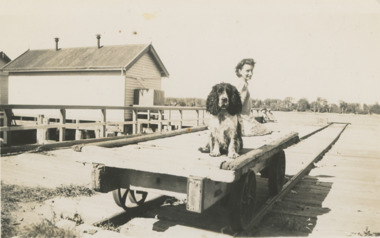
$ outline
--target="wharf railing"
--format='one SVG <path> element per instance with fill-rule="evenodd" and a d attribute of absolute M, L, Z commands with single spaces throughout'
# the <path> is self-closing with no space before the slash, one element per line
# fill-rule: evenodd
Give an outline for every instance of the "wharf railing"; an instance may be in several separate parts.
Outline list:
<path fill-rule="evenodd" d="M 124 128 L 125 125 L 131 125 L 132 129 L 132 134 L 136 134 L 141 133 L 141 129 L 142 125 L 156 125 L 156 131 L 161 132 L 164 126 L 170 131 L 175 124 L 177 129 L 182 129 L 185 122 L 193 122 L 194 126 L 205 125 L 205 107 L 189 107 L 167 106 L 103 106 L 64 105 L 32 105 L 10 104 L 0 104 L 0 109 L 3 113 L 0 123 L 0 132 L 2 136 L 3 143 L 7 144 L 11 132 L 16 131 L 37 130 L 37 144 L 43 144 L 46 140 L 47 129 L 56 128 L 58 131 L 59 137 L 58 141 L 64 141 L 66 137 L 66 129 L 84 130 L 83 129 L 96 131 L 96 138 L 102 138 L 107 136 L 107 127 L 111 127 L 117 125 Z M 32 117 L 33 122 L 25 125 L 12 125 L 15 119 L 22 120 L 21 116 L 13 115 L 16 108 L 17 111 L 26 109 L 29 110 L 54 110 L 58 111 L 58 120 L 51 122 L 41 114 L 37 117 Z M 100 119 L 95 121 L 87 120 L 83 123 L 79 120 L 67 119 L 67 110 L 100 110 L 101 114 Z M 120 121 L 111 121 L 107 120 L 107 112 L 111 110 L 117 110 L 125 112 L 127 111 L 132 112 L 132 119 Z M 196 118 L 184 118 L 184 111 L 196 111 Z M 172 111 L 179 111 L 179 116 L 172 118 Z"/>

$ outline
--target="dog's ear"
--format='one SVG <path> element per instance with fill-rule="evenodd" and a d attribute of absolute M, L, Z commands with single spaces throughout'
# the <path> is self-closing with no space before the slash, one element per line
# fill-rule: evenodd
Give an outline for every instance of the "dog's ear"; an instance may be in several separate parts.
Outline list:
<path fill-rule="evenodd" d="M 219 105 L 218 107 L 219 100 L 219 96 L 217 91 L 218 87 L 218 85 L 214 85 L 212 89 L 207 98 L 206 103 L 206 111 L 213 115 L 217 115 L 219 112 Z"/>
<path fill-rule="evenodd" d="M 229 85 L 231 93 L 230 100 L 231 101 L 230 106 L 228 109 L 228 111 L 231 115 L 235 115 L 241 113 L 242 109 L 242 103 L 239 91 L 233 85 Z"/>

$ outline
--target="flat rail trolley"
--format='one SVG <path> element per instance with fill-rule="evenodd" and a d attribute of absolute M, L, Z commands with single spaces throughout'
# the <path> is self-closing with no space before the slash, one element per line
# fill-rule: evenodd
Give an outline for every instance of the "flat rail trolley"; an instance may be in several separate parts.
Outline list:
<path fill-rule="evenodd" d="M 236 231 L 245 229 L 251 221 L 254 214 L 256 198 L 256 174 L 260 172 L 262 176 L 268 178 L 268 186 L 270 194 L 274 195 L 281 191 L 285 177 L 285 154 L 283 150 L 299 141 L 298 132 L 274 132 L 270 135 L 253 137 L 243 137 L 243 151 L 237 159 L 231 159 L 224 155 L 217 157 L 212 157 L 206 153 L 202 153 L 197 149 L 208 141 L 208 131 L 198 131 L 170 137 L 137 143 L 120 147 L 106 148 L 91 146 L 82 147 L 82 156 L 90 156 L 93 163 L 92 174 L 92 186 L 96 191 L 104 193 L 112 192 L 116 204 L 126 210 L 130 208 L 129 204 L 139 205 L 143 204 L 149 192 L 175 197 L 186 201 L 186 209 L 192 212 L 201 213 L 221 199 L 228 195 L 231 227 Z"/>

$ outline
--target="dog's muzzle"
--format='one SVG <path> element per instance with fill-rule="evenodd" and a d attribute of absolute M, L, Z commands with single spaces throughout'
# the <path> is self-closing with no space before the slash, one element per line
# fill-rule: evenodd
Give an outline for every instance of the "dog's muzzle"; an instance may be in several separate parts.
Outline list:
<path fill-rule="evenodd" d="M 219 104 L 221 108 L 226 108 L 227 107 L 229 102 L 228 103 L 228 98 L 226 97 L 221 97 L 220 100 Z"/>

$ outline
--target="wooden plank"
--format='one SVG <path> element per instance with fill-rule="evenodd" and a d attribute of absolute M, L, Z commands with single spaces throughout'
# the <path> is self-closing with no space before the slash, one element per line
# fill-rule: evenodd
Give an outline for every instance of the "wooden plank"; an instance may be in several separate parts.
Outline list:
<path fill-rule="evenodd" d="M 229 184 L 225 183 L 217 182 L 201 177 L 190 176 L 188 179 L 187 190 L 187 197 L 186 210 L 194 212 L 201 213 L 213 205 L 218 201 L 224 197 L 228 192 Z"/>
<path fill-rule="evenodd" d="M 153 140 L 167 137 L 171 137 L 187 133 L 195 132 L 200 131 L 207 129 L 207 127 L 205 126 L 199 126 L 201 127 L 196 127 L 173 131 L 161 133 L 155 133 L 132 138 L 126 138 L 112 141 L 108 141 L 96 143 L 91 144 L 94 145 L 104 147 L 113 147 L 122 146 L 130 144 L 133 144 L 145 141 Z"/>
<path fill-rule="evenodd" d="M 186 209 L 193 212 L 201 213 L 203 210 L 203 198 L 205 190 L 204 186 L 204 182 L 205 178 L 201 177 L 190 176 L 188 179 L 187 188 L 187 200 Z"/>
<path fill-rule="evenodd" d="M 138 171 L 131 169 L 123 169 L 106 166 L 104 164 L 100 164 L 94 163 L 92 171 L 92 181 L 91 185 L 94 190 L 100 192 L 105 193 L 109 192 L 118 188 L 128 188 L 132 186 L 136 187 L 142 190 L 145 188 L 155 189 L 165 195 L 167 195 L 166 191 L 178 193 L 186 194 L 187 178 L 181 176 L 162 174 L 146 172 L 147 171 Z"/>
<path fill-rule="evenodd" d="M 25 151 L 33 151 L 37 149 L 39 150 L 37 151 L 52 150 L 66 147 L 75 146 L 74 149 L 79 150 L 84 146 L 88 144 L 96 145 L 100 142 L 110 142 L 112 143 L 106 143 L 106 146 L 113 143 L 112 141 L 119 141 L 115 144 L 119 145 L 123 145 L 131 143 L 137 143 L 140 141 L 147 141 L 153 138 L 159 137 L 172 136 L 183 134 L 196 131 L 195 132 L 204 130 L 206 129 L 205 125 L 200 127 L 184 129 L 180 131 L 178 130 L 170 132 L 166 132 L 161 134 L 155 133 L 157 134 L 143 135 L 139 134 L 114 137 L 106 138 L 84 139 L 79 140 L 75 141 L 70 141 L 58 142 L 49 144 L 39 145 L 34 144 L 32 145 L 27 145 L 7 147 L 1 147 L 1 154 L 15 153 L 19 153 Z"/>
<path fill-rule="evenodd" d="M 83 144 L 87 144 L 105 141 L 110 141 L 118 139 L 135 137 L 142 136 L 141 134 L 137 134 L 135 135 L 130 135 L 114 137 L 104 138 L 82 139 L 81 140 L 69 141 L 58 142 L 54 143 L 41 145 L 35 144 L 23 145 L 19 146 L 3 147 L 1 149 L 1 154 L 15 153 L 19 153 L 27 151 L 41 151 L 52 150 L 61 148 L 65 148 L 77 145 L 80 145 L 79 148 L 83 147 Z"/>
<path fill-rule="evenodd" d="M 106 137 L 106 126 L 107 118 L 106 109 L 102 109 L 101 112 L 101 120 L 102 124 L 103 124 L 101 128 L 100 135 L 102 137 Z"/>
<path fill-rule="evenodd" d="M 327 123 L 329 124 L 325 126 L 318 129 L 307 134 L 302 136 L 301 138 L 300 136 L 300 140 L 304 140 L 313 135 L 323 130 L 333 124 L 335 123 Z"/>
<path fill-rule="evenodd" d="M 78 157 L 91 158 L 93 162 L 106 164 L 108 166 L 152 172 L 164 174 L 168 174 L 190 176 L 198 176 L 216 181 L 231 183 L 239 178 L 235 171 L 231 170 L 221 170 L 220 167 L 225 161 L 229 162 L 234 160 L 228 158 L 224 155 L 219 157 L 211 157 L 207 154 L 199 152 L 197 146 L 193 145 L 195 141 L 202 142 L 201 135 L 207 137 L 207 132 L 201 132 L 197 133 L 190 133 L 174 137 L 163 138 L 146 142 L 141 142 L 137 145 L 133 145 L 116 148 L 105 149 L 87 146 L 82 148 L 84 155 L 78 155 Z M 251 145 L 262 146 L 262 138 L 255 137 L 245 138 L 251 141 Z M 257 164 L 264 166 L 261 162 L 265 162 L 267 158 Z M 185 143 L 181 146 L 181 141 Z"/>
<path fill-rule="evenodd" d="M 199 152 L 196 144 L 189 147 L 189 142 L 202 142 L 200 135 L 207 137 L 207 133 L 202 131 L 202 134 L 198 133 L 188 133 L 180 136 L 163 138 L 133 145 L 109 149 L 92 147 L 82 147 L 83 155 L 78 154 L 78 160 L 84 160 L 91 158 L 92 162 L 103 163 L 108 166 L 127 169 L 131 169 L 163 174 L 181 175 L 186 177 L 197 176 L 215 181 L 229 183 L 236 181 L 241 176 L 234 170 L 219 169 L 224 163 L 234 161 L 225 155 L 218 157 L 211 157 L 207 154 Z M 257 160 L 255 165 L 258 168 L 264 168 L 273 154 L 261 155 L 261 159 Z M 264 143 L 262 138 L 254 137 L 250 137 L 246 140 L 252 140 L 248 144 L 259 147 Z M 278 151 L 274 149 L 270 152 L 274 154 Z M 293 138 L 297 138 L 296 133 Z M 180 145 L 182 140 L 183 146 Z M 249 148 L 246 151 L 253 149 Z"/>
<path fill-rule="evenodd" d="M 134 166 L 145 167 L 143 166 L 151 167 L 173 167 L 179 170 L 187 170 L 189 171 L 201 168 L 219 169 L 221 163 L 227 159 L 227 157 L 211 157 L 205 153 L 200 153 L 196 147 L 191 150 L 184 150 L 181 148 L 166 148 L 141 146 L 137 144 L 118 148 L 105 148 L 94 146 L 87 146 L 82 148 L 82 153 L 86 156 L 91 157 L 98 162 L 110 164 L 115 162 L 114 166 L 127 166 L 130 164 L 134 164 Z M 113 158 L 111 163 L 108 158 Z M 164 168 L 162 170 L 164 173 Z"/>
<path fill-rule="evenodd" d="M 78 105 L 40 105 L 18 104 L 0 104 L 0 110 L 9 109 L 63 109 L 61 108 L 70 109 L 88 109 L 95 110 L 99 109 L 116 110 L 136 110 L 134 109 L 141 110 L 195 110 L 205 110 L 205 108 L 203 107 L 191 107 L 169 106 L 139 106 L 135 105 L 133 106 L 96 106 L 84 105 L 86 106 Z"/>
<path fill-rule="evenodd" d="M 243 155 L 232 161 L 222 164 L 221 168 L 227 170 L 234 170 L 238 176 L 246 173 L 250 169 L 254 169 L 256 173 L 264 168 L 270 163 L 269 159 L 271 157 L 285 148 L 299 141 L 298 133 L 294 132 L 280 138 L 275 141 L 271 142 L 271 143 L 260 148 L 249 152 Z"/>
<path fill-rule="evenodd" d="M 12 131 L 29 130 L 42 129 L 57 128 L 62 129 L 60 128 L 73 129 L 78 129 L 87 128 L 94 129 L 94 127 L 100 126 L 113 125 L 117 124 L 124 125 L 132 124 L 135 122 L 127 121 L 125 122 L 108 122 L 104 123 L 104 122 L 84 123 L 78 123 L 74 124 L 74 123 L 65 124 L 57 123 L 42 125 L 34 125 L 18 126 L 0 127 L 0 131 Z"/>
<path fill-rule="evenodd" d="M 107 153 L 93 153 L 89 154 L 83 153 L 77 153 L 76 157 L 78 161 L 91 161 L 97 163 L 101 163 L 105 164 L 109 167 L 153 173 L 187 177 L 196 176 L 210 179 L 210 180 L 228 183 L 235 181 L 236 177 L 234 171 L 226 170 L 222 170 L 218 167 L 205 167 L 197 166 L 195 159 L 194 164 L 188 163 L 185 164 L 181 163 L 176 163 L 172 161 L 171 163 L 165 163 L 165 166 L 159 165 L 161 161 L 157 160 L 156 163 L 151 163 L 155 160 L 150 160 L 148 159 L 140 161 L 125 157 L 128 155 L 114 155 L 106 157 Z"/>
<path fill-rule="evenodd" d="M 37 139 L 36 137 L 37 144 L 44 144 L 49 138 L 48 139 L 47 129 L 43 128 L 39 128 L 41 129 L 37 129 Z M 39 115 L 37 120 L 37 124 L 41 125 L 45 125 L 49 124 L 49 119 L 44 117 L 44 115 Z"/>
<path fill-rule="evenodd" d="M 60 123 L 63 125 L 67 124 L 66 123 L 66 110 L 64 109 L 60 109 Z M 66 134 L 66 129 L 64 127 L 60 127 L 62 128 L 59 128 L 59 141 L 61 141 L 61 142 L 65 140 Z"/>
<path fill-rule="evenodd" d="M 12 109 L 4 109 L 5 115 L 4 120 L 4 124 L 6 127 L 10 127 L 12 123 L 12 118 L 13 114 Z M 9 144 L 11 141 L 11 133 L 9 133 L 5 131 L 3 135 L 4 137 L 4 142 L 5 144 Z"/>

